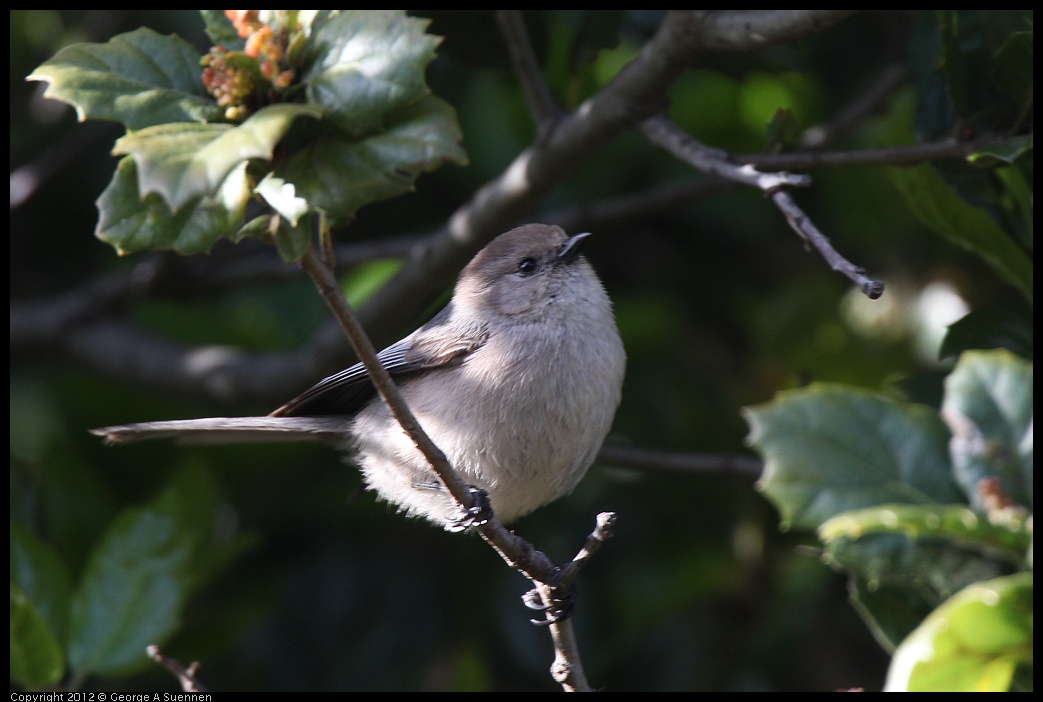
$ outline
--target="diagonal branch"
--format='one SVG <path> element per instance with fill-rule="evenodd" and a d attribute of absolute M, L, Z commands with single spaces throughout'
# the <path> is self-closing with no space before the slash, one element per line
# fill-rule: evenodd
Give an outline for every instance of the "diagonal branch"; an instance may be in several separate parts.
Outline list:
<path fill-rule="evenodd" d="M 833 270 L 843 273 L 850 279 L 871 299 L 878 299 L 884 291 L 884 284 L 865 275 L 865 269 L 854 265 L 835 250 L 829 241 L 795 202 L 788 192 L 788 188 L 809 186 L 811 181 L 808 176 L 791 174 L 783 171 L 764 173 L 747 164 L 742 166 L 729 162 L 727 152 L 706 147 L 661 115 L 645 120 L 640 126 L 642 133 L 654 144 L 696 168 L 709 174 L 758 188 L 778 206 L 792 228 L 829 263 Z"/>

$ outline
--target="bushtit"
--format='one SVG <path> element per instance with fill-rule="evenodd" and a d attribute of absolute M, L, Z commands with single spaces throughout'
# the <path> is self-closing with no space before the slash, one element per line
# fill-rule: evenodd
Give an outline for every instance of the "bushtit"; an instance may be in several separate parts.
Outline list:
<path fill-rule="evenodd" d="M 568 237 L 558 226 L 530 224 L 507 231 L 485 246 L 461 272 L 449 304 L 425 325 L 379 353 L 378 358 L 396 381 L 411 412 L 465 482 L 485 491 L 495 515 L 506 523 L 570 492 L 587 471 L 610 428 L 620 397 L 626 356 L 606 292 L 588 261 L 579 253 L 588 233 Z M 171 436 L 184 443 L 227 443 L 257 441 L 320 440 L 348 449 L 363 472 L 367 486 L 405 512 L 451 526 L 461 514 L 417 448 L 380 400 L 361 363 L 327 378 L 265 417 L 213 418 L 133 424 L 92 430 L 110 444 Z"/>

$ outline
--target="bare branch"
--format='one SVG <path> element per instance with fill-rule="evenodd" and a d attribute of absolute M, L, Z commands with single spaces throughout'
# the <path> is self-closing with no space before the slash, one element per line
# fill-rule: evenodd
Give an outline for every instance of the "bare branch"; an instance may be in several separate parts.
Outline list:
<path fill-rule="evenodd" d="M 771 198 L 784 214 L 791 227 L 830 264 L 832 269 L 842 273 L 854 282 L 866 296 L 872 299 L 878 299 L 884 291 L 884 282 L 865 276 L 865 269 L 854 265 L 836 251 L 829 241 L 799 207 L 786 191 L 776 190 L 769 194 Z"/>
<path fill-rule="evenodd" d="M 697 56 L 706 51 L 746 51 L 782 43 L 815 33 L 850 15 L 852 10 L 810 11 L 671 11 L 637 56 L 603 89 L 570 114 L 557 121 L 543 139 L 519 155 L 503 174 L 483 187 L 451 217 L 449 225 L 414 250 L 401 270 L 359 310 L 360 320 L 378 342 L 391 340 L 396 330 L 388 328 L 386 321 L 391 310 L 418 313 L 422 305 L 447 284 L 458 269 L 483 245 L 533 211 L 551 189 L 568 178 L 626 128 L 661 110 L 667 90 Z M 750 32 L 745 39 L 735 33 Z"/>
<path fill-rule="evenodd" d="M 837 252 L 787 192 L 789 187 L 810 185 L 810 178 L 781 171 L 768 173 L 760 172 L 750 165 L 736 165 L 727 160 L 728 156 L 724 151 L 708 148 L 681 130 L 663 116 L 646 119 L 640 126 L 641 131 L 656 145 L 696 168 L 707 173 L 758 188 L 773 200 L 783 213 L 792 228 L 812 247 L 820 253 L 833 269 L 847 276 L 871 299 L 878 299 L 884 290 L 883 282 L 866 277 L 864 268 L 853 265 Z"/>
<path fill-rule="evenodd" d="M 827 152 L 807 151 L 767 154 L 731 155 L 728 159 L 734 163 L 748 164 L 756 168 L 772 171 L 786 169 L 806 170 L 825 167 L 878 165 L 908 166 L 928 161 L 946 159 L 963 159 L 976 149 L 994 139 L 990 138 L 971 142 L 961 142 L 951 139 L 909 145 L 858 150 Z"/>
<path fill-rule="evenodd" d="M 467 487 L 458 476 L 446 457 L 423 430 L 407 406 L 390 375 L 377 358 L 377 352 L 342 293 L 334 276 L 313 249 L 309 248 L 300 263 L 301 267 L 312 280 L 321 296 L 335 316 L 376 388 L 379 395 L 397 421 L 414 442 L 450 495 L 465 509 L 472 507 L 472 499 Z"/>
<path fill-rule="evenodd" d="M 848 133 L 865 118 L 872 114 L 891 98 L 905 82 L 907 75 L 906 68 L 900 64 L 894 63 L 887 66 L 875 80 L 866 89 L 838 111 L 828 123 L 813 126 L 803 131 L 798 140 L 799 149 L 819 150 L 836 141 Z"/>
<path fill-rule="evenodd" d="M 516 10 L 497 10 L 496 16 L 501 28 L 516 73 L 524 93 L 529 110 L 539 129 L 546 129 L 559 114 L 559 110 L 544 79 L 530 41 L 520 11 Z"/>
<path fill-rule="evenodd" d="M 465 509 L 472 506 L 471 494 L 441 451 L 428 437 L 411 413 L 392 380 L 376 356 L 376 350 L 359 323 L 357 316 L 344 299 L 336 280 L 313 251 L 309 250 L 301 262 L 301 266 L 312 280 L 349 338 L 355 351 L 377 388 L 379 394 L 399 423 L 417 446 L 456 502 Z M 543 554 L 519 537 L 508 531 L 494 518 L 478 527 L 482 535 L 501 555 L 508 563 L 537 583 L 555 584 L 559 576 L 558 568 Z"/>
<path fill-rule="evenodd" d="M 697 474 L 730 474 L 755 479 L 761 475 L 763 468 L 763 462 L 755 457 L 738 454 L 721 454 L 676 452 L 611 442 L 606 442 L 601 448 L 598 461 L 612 465 L 650 471 L 673 471 Z"/>
<path fill-rule="evenodd" d="M 156 645 L 148 645 L 146 649 L 147 655 L 152 659 L 164 667 L 176 677 L 184 692 L 209 692 L 208 688 L 201 684 L 196 675 L 199 666 L 199 662 L 193 662 L 186 668 L 177 660 L 164 655 Z"/>
<path fill-rule="evenodd" d="M 745 52 L 780 43 L 790 42 L 821 31 L 854 14 L 856 10 L 719 10 L 692 12 L 701 26 L 702 49 L 709 51 L 730 52 Z"/>
<path fill-rule="evenodd" d="M 809 177 L 782 172 L 766 173 L 759 172 L 749 165 L 735 165 L 729 161 L 727 152 L 706 146 L 683 131 L 663 116 L 656 116 L 648 119 L 641 123 L 640 130 L 653 144 L 707 174 L 758 188 L 765 192 L 784 187 L 808 187 L 811 182 Z"/>

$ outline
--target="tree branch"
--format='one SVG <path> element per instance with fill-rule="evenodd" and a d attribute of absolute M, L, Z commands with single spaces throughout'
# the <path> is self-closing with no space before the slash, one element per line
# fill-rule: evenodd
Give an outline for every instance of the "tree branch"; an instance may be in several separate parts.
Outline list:
<path fill-rule="evenodd" d="M 604 444 L 599 453 L 599 462 L 617 466 L 650 471 L 666 471 L 696 474 L 729 474 L 754 479 L 759 478 L 763 470 L 763 462 L 757 458 L 740 454 L 721 454 L 674 452 L 651 448 L 636 446 L 610 441 Z"/>
<path fill-rule="evenodd" d="M 742 51 L 762 48 L 813 34 L 851 15 L 851 10 L 810 11 L 671 11 L 637 56 L 604 87 L 574 112 L 556 121 L 545 137 L 520 154 L 503 174 L 483 187 L 451 216 L 448 225 L 412 252 L 402 268 L 359 310 L 360 320 L 378 342 L 391 341 L 395 331 L 385 323 L 391 309 L 419 313 L 421 305 L 451 281 L 451 277 L 483 245 L 533 211 L 551 189 L 568 178 L 625 129 L 661 108 L 668 89 L 699 54 L 706 51 Z M 752 34 L 746 40 L 734 34 L 741 26 Z"/>
<path fill-rule="evenodd" d="M 497 10 L 496 16 L 501 28 L 514 69 L 524 93 L 527 105 L 539 129 L 547 129 L 560 112 L 546 83 L 543 79 L 539 64 L 533 51 L 520 11 L 516 10 Z"/>
<path fill-rule="evenodd" d="M 806 36 L 848 16 L 851 11 L 672 11 L 640 53 L 610 83 L 575 112 L 556 121 L 546 135 L 522 154 L 496 179 L 485 185 L 451 217 L 447 226 L 395 249 L 405 257 L 403 267 L 359 309 L 359 319 L 379 345 L 392 341 L 402 330 L 402 320 L 414 319 L 448 284 L 470 257 L 497 234 L 525 218 L 552 189 L 585 164 L 605 144 L 662 103 L 667 89 L 699 53 L 712 50 L 745 51 Z M 12 304 L 11 345 L 13 353 L 62 352 L 104 374 L 181 395 L 191 394 L 225 402 L 256 401 L 270 403 L 297 392 L 311 380 L 350 361 L 350 350 L 342 335 L 333 326 L 325 326 L 307 346 L 286 354 L 251 354 L 219 347 L 182 347 L 126 325 L 96 318 L 112 307 L 115 296 L 99 296 L 95 306 L 76 300 L 82 291 L 75 291 L 64 299 L 41 305 Z M 647 200 L 637 196 L 593 207 L 595 215 L 613 206 L 632 213 L 682 203 L 688 197 L 727 185 L 695 183 L 664 187 Z M 225 285 L 272 272 L 264 265 L 231 272 L 225 280 L 207 275 L 212 285 Z M 732 36 L 740 24 L 754 39 Z M 531 89 L 543 80 L 533 74 Z M 338 260 L 350 258 L 338 249 Z M 65 305 L 73 300 L 75 315 Z"/>
<path fill-rule="evenodd" d="M 810 185 L 810 177 L 781 172 L 762 173 L 749 164 L 739 166 L 729 162 L 727 152 L 708 148 L 681 130 L 662 115 L 643 121 L 639 128 L 652 143 L 703 172 L 757 188 L 770 197 L 783 213 L 792 228 L 829 263 L 833 270 L 841 272 L 854 282 L 871 299 L 878 299 L 884 290 L 884 283 L 865 276 L 865 269 L 852 264 L 839 254 L 787 192 L 790 187 Z"/>

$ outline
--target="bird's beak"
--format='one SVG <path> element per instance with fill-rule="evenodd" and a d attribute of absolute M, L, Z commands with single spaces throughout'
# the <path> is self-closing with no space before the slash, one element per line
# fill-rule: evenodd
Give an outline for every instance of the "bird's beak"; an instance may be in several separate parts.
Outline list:
<path fill-rule="evenodd" d="M 568 264 L 574 261 L 578 256 L 583 246 L 585 241 L 591 234 L 588 232 L 576 234 L 570 237 L 563 243 L 556 256 L 558 263 L 564 264 Z"/>

